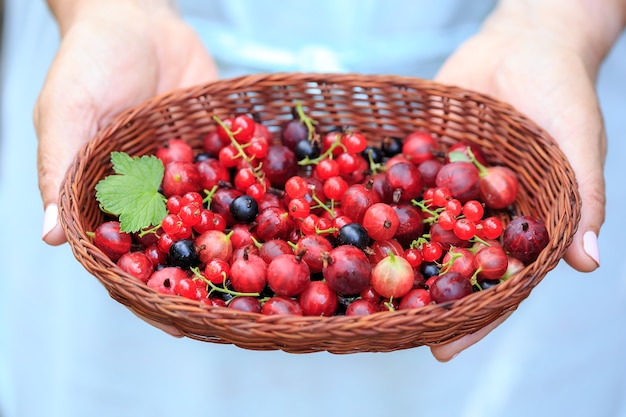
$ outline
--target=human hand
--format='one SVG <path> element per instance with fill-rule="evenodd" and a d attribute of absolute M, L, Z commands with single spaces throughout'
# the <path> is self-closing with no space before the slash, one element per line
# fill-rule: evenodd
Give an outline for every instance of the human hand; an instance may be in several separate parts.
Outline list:
<path fill-rule="evenodd" d="M 604 220 L 605 202 L 603 168 L 607 146 L 603 120 L 595 90 L 595 74 L 589 70 L 579 55 L 563 44 L 548 41 L 539 35 L 529 34 L 525 36 L 520 34 L 508 39 L 498 36 L 480 35 L 470 40 L 445 64 L 437 76 L 438 81 L 463 87 L 487 94 L 509 103 L 543 127 L 557 142 L 575 171 L 582 200 L 582 211 L 580 225 L 572 243 L 565 255 L 566 262 L 575 269 L 582 272 L 591 272 L 599 266 L 599 257 L 596 238 Z"/>
<path fill-rule="evenodd" d="M 34 109 L 34 122 L 39 142 L 38 154 L 39 185 L 45 210 L 43 232 L 43 240 L 50 245 L 59 245 L 66 242 L 66 236 L 58 222 L 57 201 L 60 186 L 66 172 L 80 147 L 93 137 L 98 130 L 123 111 L 160 93 L 216 79 L 217 71 L 214 62 L 193 30 L 183 22 L 168 2 L 131 2 L 124 0 L 109 0 L 105 2 L 83 2 L 84 6 L 79 11 L 73 9 L 70 17 L 59 20 L 62 37 L 60 47 L 50 68 Z"/>
<path fill-rule="evenodd" d="M 603 120 L 595 87 L 596 76 L 600 61 L 597 50 L 591 54 L 575 36 L 527 24 L 515 24 L 510 20 L 491 21 L 475 36 L 462 45 L 441 68 L 435 80 L 487 94 L 510 104 L 544 128 L 556 141 L 573 167 L 577 179 L 582 203 L 580 224 L 571 244 L 563 258 L 574 269 L 581 272 L 590 272 L 599 267 L 600 261 L 597 237 L 605 217 L 605 186 L 603 173 L 607 144 Z M 478 332 L 446 345 L 431 347 L 432 355 L 440 361 L 447 361 L 463 350 L 479 341 L 506 319 L 507 314 Z"/>

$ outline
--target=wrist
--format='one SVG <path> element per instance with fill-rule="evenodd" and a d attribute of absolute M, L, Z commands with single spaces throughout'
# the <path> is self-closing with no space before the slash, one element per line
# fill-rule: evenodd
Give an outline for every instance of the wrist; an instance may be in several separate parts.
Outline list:
<path fill-rule="evenodd" d="M 88 18 L 102 16 L 109 14 L 113 15 L 128 14 L 136 14 L 139 16 L 145 16 L 165 13 L 172 14 L 177 13 L 176 4 L 176 0 L 108 0 L 104 1 L 100 0 L 47 0 L 47 4 L 57 23 L 62 34 L 66 33 L 69 28 L 76 22 Z"/>
<path fill-rule="evenodd" d="M 559 44 L 580 56 L 590 73 L 595 75 L 599 67 L 626 25 L 626 0 L 608 0 L 601 2 L 594 0 L 581 0 L 577 1 L 567 0 L 500 0 L 499 5 L 485 22 L 482 31 L 504 36 L 520 38 L 529 35 L 538 42 L 553 42 Z"/>

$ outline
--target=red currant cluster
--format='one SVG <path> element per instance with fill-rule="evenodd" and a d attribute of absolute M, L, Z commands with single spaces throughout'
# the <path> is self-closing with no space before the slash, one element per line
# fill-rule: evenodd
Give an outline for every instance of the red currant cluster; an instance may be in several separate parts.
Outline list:
<path fill-rule="evenodd" d="M 502 282 L 534 260 L 549 241 L 544 223 L 530 216 L 519 216 L 508 222 L 507 209 L 514 203 L 519 187 L 515 173 L 504 166 L 489 165 L 480 149 L 470 143 L 458 143 L 444 150 L 429 132 L 415 131 L 402 138 L 390 136 L 375 142 L 353 127 L 323 132 L 298 104 L 294 109 L 294 118 L 273 135 L 267 127 L 244 113 L 222 120 L 215 118 L 216 128 L 204 138 L 202 153 L 196 154 L 189 144 L 179 139 L 169 139 L 155 154 L 165 165 L 161 191 L 166 199 L 167 214 L 158 225 L 150 225 L 135 235 L 121 232 L 118 219 L 109 219 L 94 232 L 94 243 L 124 270 L 162 293 L 187 297 L 208 305 L 271 314 L 285 313 L 323 316 L 361 314 L 451 301 Z"/>

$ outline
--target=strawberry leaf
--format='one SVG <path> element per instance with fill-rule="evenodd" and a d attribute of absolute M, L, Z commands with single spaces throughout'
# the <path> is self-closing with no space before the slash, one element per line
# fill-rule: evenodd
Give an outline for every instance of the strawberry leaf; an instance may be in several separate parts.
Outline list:
<path fill-rule="evenodd" d="M 166 199 L 159 191 L 164 173 L 164 167 L 162 161 L 155 156 L 132 157 L 123 152 L 111 152 L 111 160 L 115 174 L 109 176 L 99 181 L 96 187 L 96 197 L 103 211 L 119 217 L 121 232 L 133 233 L 145 228 L 159 224 L 167 213 L 166 204 Z"/>

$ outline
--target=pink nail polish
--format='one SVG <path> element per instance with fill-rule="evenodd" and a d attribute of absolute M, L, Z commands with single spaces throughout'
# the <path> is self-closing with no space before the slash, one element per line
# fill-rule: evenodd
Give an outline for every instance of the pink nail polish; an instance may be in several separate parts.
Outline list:
<path fill-rule="evenodd" d="M 58 223 L 58 209 L 57 204 L 53 203 L 45 207 L 44 215 L 42 231 L 42 238 L 45 238 L 54 228 Z"/>
<path fill-rule="evenodd" d="M 587 231 L 583 236 L 583 248 L 586 254 L 600 267 L 600 257 L 598 241 L 597 235 L 592 231 Z"/>

